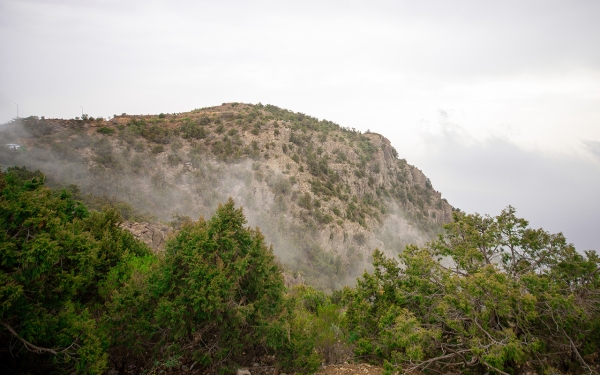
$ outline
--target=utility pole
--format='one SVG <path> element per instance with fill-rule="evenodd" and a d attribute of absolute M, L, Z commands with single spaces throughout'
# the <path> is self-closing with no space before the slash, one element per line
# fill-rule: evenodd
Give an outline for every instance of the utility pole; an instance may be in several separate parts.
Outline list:
<path fill-rule="evenodd" d="M 17 117 L 16 117 L 18 120 L 19 116 L 19 107 L 17 103 L 13 103 L 16 105 L 17 109 Z"/>
<path fill-rule="evenodd" d="M 82 117 L 83 119 L 83 106 L 79 106 L 81 107 L 81 111 Z"/>

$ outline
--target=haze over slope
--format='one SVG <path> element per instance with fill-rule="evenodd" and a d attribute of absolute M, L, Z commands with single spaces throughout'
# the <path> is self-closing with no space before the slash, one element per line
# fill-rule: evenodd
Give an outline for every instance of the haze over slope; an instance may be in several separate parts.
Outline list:
<path fill-rule="evenodd" d="M 122 207 L 125 218 L 134 221 L 160 220 L 175 225 L 185 219 L 211 215 L 217 204 L 230 196 L 243 207 L 250 225 L 259 226 L 283 263 L 289 265 L 293 271 L 301 271 L 309 282 L 330 289 L 351 282 L 363 269 L 374 248 L 379 248 L 392 256 L 410 243 L 422 244 L 432 238 L 451 217 L 452 208 L 431 185 L 423 172 L 404 161 L 383 135 L 344 128 L 334 123 L 270 106 L 230 103 L 185 113 L 149 116 L 120 115 L 109 120 L 88 118 L 70 120 L 35 118 L 18 119 L 4 126 L 2 136 L 9 141 L 22 144 L 24 148 L 16 151 L 3 148 L 0 152 L 0 166 L 22 165 L 47 172 L 53 186 L 77 185 L 83 198 L 91 201 L 89 194 L 106 196 L 106 201 L 126 203 L 134 208 Z"/>

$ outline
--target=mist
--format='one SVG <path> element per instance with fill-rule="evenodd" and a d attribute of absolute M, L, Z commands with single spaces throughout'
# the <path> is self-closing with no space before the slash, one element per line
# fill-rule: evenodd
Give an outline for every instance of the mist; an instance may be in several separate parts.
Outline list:
<path fill-rule="evenodd" d="M 47 175 L 47 184 L 52 187 L 70 189 L 94 209 L 101 209 L 105 203 L 119 206 L 126 220 L 172 222 L 188 217 L 193 220 L 203 217 L 210 218 L 219 204 L 233 198 L 237 206 L 242 206 L 249 226 L 259 227 L 281 263 L 288 267 L 291 274 L 300 275 L 326 289 L 335 289 L 352 284 L 365 269 L 370 269 L 371 254 L 376 247 L 393 257 L 410 244 L 424 245 L 436 232 L 429 232 L 415 225 L 416 218 L 408 215 L 398 203 L 391 200 L 387 200 L 387 213 L 380 223 L 372 221 L 373 230 L 348 221 L 341 225 L 316 226 L 310 218 L 292 213 L 293 204 L 311 187 L 296 181 L 284 160 L 260 160 L 244 158 L 235 162 L 219 161 L 202 143 L 173 136 L 164 144 L 151 143 L 131 135 L 123 127 L 118 136 L 102 135 L 97 132 L 102 126 L 79 121 L 51 120 L 28 118 L 10 122 L 1 128 L 0 133 L 7 142 L 22 144 L 21 150 L 0 149 L 0 165 L 4 168 L 11 166 L 24 166 L 32 170 L 40 170 Z"/>

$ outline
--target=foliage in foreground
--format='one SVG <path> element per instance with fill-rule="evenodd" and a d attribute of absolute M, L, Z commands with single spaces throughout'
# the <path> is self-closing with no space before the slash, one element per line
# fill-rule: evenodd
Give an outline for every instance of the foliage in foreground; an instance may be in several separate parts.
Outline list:
<path fill-rule="evenodd" d="M 11 167 L 0 175 L 0 362 L 3 372 L 100 374 L 110 369 L 121 371 L 133 369 L 140 373 L 170 372 L 185 366 L 199 372 L 228 372 L 261 359 L 286 372 L 312 372 L 323 362 L 346 361 L 351 344 L 357 360 L 382 363 L 388 372 L 418 370 L 424 373 L 485 373 L 515 374 L 533 370 L 542 373 L 594 373 L 600 349 L 600 260 L 595 252 L 577 253 L 562 235 L 529 228 L 527 221 L 517 218 L 511 206 L 495 217 L 457 213 L 440 238 L 423 249 L 409 245 L 396 261 L 374 252 L 374 272 L 359 279 L 356 287 L 329 296 L 305 285 L 285 291 L 280 269 L 259 230 L 245 227 L 244 213 L 231 200 L 220 206 L 212 219 L 183 223 L 179 232 L 168 243 L 165 255 L 157 256 L 117 225 L 122 221 L 118 210 L 90 211 L 66 191 L 52 191 L 44 186 L 44 174 Z"/>
<path fill-rule="evenodd" d="M 110 332 L 122 332 L 113 336 L 111 356 L 120 367 L 135 358 L 141 364 L 152 362 L 158 367 L 179 366 L 184 363 L 209 370 L 232 370 L 241 363 L 245 363 L 259 357 L 275 355 L 280 366 L 287 370 L 314 370 L 319 363 L 312 346 L 301 330 L 293 327 L 294 312 L 285 300 L 283 279 L 270 248 L 265 245 L 263 236 L 258 229 L 244 228 L 245 220 L 241 209 L 235 209 L 232 199 L 219 207 L 212 219 L 184 224 L 177 236 L 167 243 L 165 258 L 151 265 L 134 261 L 116 268 L 110 276 L 111 281 L 125 280 L 122 284 L 112 289 L 109 299 L 106 323 L 110 326 Z"/>
<path fill-rule="evenodd" d="M 454 221 L 445 226 L 446 233 L 426 248 L 408 247 L 400 256 L 400 262 L 386 258 L 379 250 L 374 253 L 374 274 L 364 274 L 355 289 L 346 290 L 348 328 L 355 343 L 358 358 L 384 363 L 386 371 L 417 370 L 425 372 L 498 373 L 502 374 L 517 373 L 526 368 L 549 372 L 595 371 L 590 365 L 600 348 L 600 283 L 599 258 L 595 252 L 577 253 L 561 234 L 550 234 L 540 229 L 530 229 L 527 221 L 515 217 L 515 210 L 510 206 L 496 217 L 454 213 Z"/>
<path fill-rule="evenodd" d="M 45 176 L 39 172 L 30 172 L 23 168 L 9 168 L 7 173 L 0 173 L 0 322 L 0 358 L 5 367 L 17 372 L 37 371 L 46 372 L 59 368 L 60 372 L 101 373 L 108 367 L 104 343 L 105 338 L 94 316 L 102 301 L 98 289 L 108 271 L 124 257 L 130 255 L 141 256 L 150 252 L 145 245 L 138 242 L 127 232 L 116 227 L 120 219 L 116 211 L 90 212 L 79 202 L 72 199 L 66 191 L 54 192 L 44 186 Z"/>
<path fill-rule="evenodd" d="M 0 172 L 0 343 L 0 362 L 3 370 L 19 373 L 61 373 L 100 374 L 111 368 L 120 371 L 133 366 L 141 373 L 173 369 L 185 365 L 203 372 L 228 372 L 261 356 L 271 358 L 274 365 L 286 371 L 314 371 L 323 357 L 314 350 L 317 336 L 301 324 L 303 317 L 295 312 L 303 297 L 286 295 L 281 272 L 259 229 L 244 228 L 246 222 L 241 209 L 235 209 L 232 200 L 219 207 L 212 220 L 186 223 L 169 243 L 165 255 L 158 257 L 128 232 L 119 228 L 121 218 L 117 210 L 90 211 L 80 202 L 73 199 L 68 191 L 53 191 L 44 186 L 44 174 L 10 167 L 6 173 Z"/>

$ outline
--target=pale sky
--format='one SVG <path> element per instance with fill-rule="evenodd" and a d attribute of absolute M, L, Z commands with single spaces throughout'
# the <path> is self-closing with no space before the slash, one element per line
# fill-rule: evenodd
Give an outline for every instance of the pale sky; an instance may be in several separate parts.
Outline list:
<path fill-rule="evenodd" d="M 269 103 L 364 131 L 368 129 L 385 135 L 408 162 L 423 170 L 451 204 L 466 211 L 496 215 L 509 204 L 515 206 L 519 215 L 551 232 L 561 231 L 580 249 L 600 249 L 600 37 L 600 0 L 406 1 L 226 1 L 0 0 L 0 124 L 15 118 L 18 103 L 19 115 L 71 118 L 81 115 L 81 106 L 89 116 L 182 112 L 226 102 Z"/>

